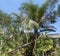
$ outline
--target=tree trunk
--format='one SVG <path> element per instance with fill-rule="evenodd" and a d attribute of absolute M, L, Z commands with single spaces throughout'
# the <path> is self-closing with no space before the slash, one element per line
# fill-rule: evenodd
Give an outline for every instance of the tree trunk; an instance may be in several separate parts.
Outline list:
<path fill-rule="evenodd" d="M 26 49 L 24 53 L 24 56 L 35 56 L 33 54 L 34 42 L 33 43 L 29 45 Z"/>
<path fill-rule="evenodd" d="M 33 51 L 35 43 L 36 42 L 34 40 L 38 37 L 38 30 L 37 29 L 33 30 L 35 31 L 33 36 L 30 40 L 30 42 L 33 41 L 35 42 L 31 43 L 30 46 L 29 44 L 25 51 L 23 56 L 34 56 Z"/>

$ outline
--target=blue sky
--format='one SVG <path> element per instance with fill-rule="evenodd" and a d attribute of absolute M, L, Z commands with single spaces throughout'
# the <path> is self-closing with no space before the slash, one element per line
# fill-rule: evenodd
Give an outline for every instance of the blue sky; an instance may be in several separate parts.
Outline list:
<path fill-rule="evenodd" d="M 23 2 L 27 2 L 29 0 L 0 0 L 0 10 L 3 10 L 5 12 L 9 13 L 9 14 L 13 12 L 19 13 L 18 7 L 19 8 Z M 53 33 L 60 33 L 60 20 L 58 20 L 57 23 L 54 24 L 54 25 L 56 28 L 57 29 L 56 32 Z M 46 0 L 34 0 L 34 3 L 41 5 L 43 2 L 44 1 Z"/>
<path fill-rule="evenodd" d="M 4 11 L 9 13 L 14 12 L 19 12 L 18 9 L 24 1 L 25 2 L 30 1 L 28 0 L 0 0 L 0 9 Z M 34 3 L 39 4 L 44 3 L 42 2 L 46 0 L 44 0 L 39 2 L 39 0 L 35 1 L 37 0 L 35 0 Z"/>

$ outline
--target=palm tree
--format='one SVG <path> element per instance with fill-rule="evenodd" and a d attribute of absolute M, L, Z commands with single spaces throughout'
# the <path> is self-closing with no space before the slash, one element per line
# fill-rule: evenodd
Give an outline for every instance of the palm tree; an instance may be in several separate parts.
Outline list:
<path fill-rule="evenodd" d="M 29 31 L 34 30 L 32 36 L 30 36 L 30 39 L 27 35 L 28 40 L 28 44 L 26 41 L 27 44 L 26 44 L 22 46 L 17 47 L 14 51 L 16 51 L 18 49 L 23 47 L 25 51 L 24 51 L 23 55 L 26 56 L 35 56 L 33 55 L 33 51 L 35 44 L 35 40 L 39 38 L 37 37 L 39 37 L 41 32 L 48 31 L 54 31 L 55 33 L 55 28 L 52 26 L 50 25 L 56 22 L 57 14 L 57 10 L 54 10 L 55 6 L 56 5 L 58 0 L 48 0 L 50 1 L 46 0 L 47 1 L 43 4 L 41 5 L 43 6 L 39 6 L 33 3 L 23 3 L 23 5 L 19 8 L 22 12 L 23 10 L 24 17 L 19 16 L 15 14 L 19 19 L 18 22 L 20 19 L 22 23 L 21 24 L 21 28 L 22 26 L 23 30 L 26 34 L 27 31 L 28 34 L 32 33 Z M 21 20 L 22 18 L 24 20 Z M 39 29 L 39 33 L 38 31 Z M 13 51 L 12 50 L 12 52 L 13 52 Z M 25 30 L 25 31 L 24 31 L 24 30 Z"/>
<path fill-rule="evenodd" d="M 43 31 L 55 31 L 54 29 L 55 29 L 53 26 L 49 25 L 56 22 L 56 17 L 58 17 L 56 16 L 56 11 L 54 10 L 55 7 L 54 6 L 55 6 L 55 4 L 56 4 L 57 0 L 47 1 L 41 7 L 33 3 L 23 3 L 22 7 L 21 8 L 24 11 L 24 13 L 28 19 L 25 20 L 23 25 L 26 23 L 25 27 L 29 28 L 30 26 L 32 29 L 34 29 L 34 34 L 33 34 L 33 37 L 28 40 L 31 42 L 31 41 L 34 41 L 33 43 L 32 43 L 26 49 L 24 53 L 24 56 L 33 56 L 33 50 L 35 45 L 35 41 L 34 40 L 36 40 L 40 34 L 40 32 L 43 32 Z M 38 28 L 40 30 L 40 32 L 38 32 Z M 27 21 L 29 21 L 27 22 Z M 26 25 L 28 25 L 26 26 Z M 42 30 L 41 30 L 42 29 Z"/>

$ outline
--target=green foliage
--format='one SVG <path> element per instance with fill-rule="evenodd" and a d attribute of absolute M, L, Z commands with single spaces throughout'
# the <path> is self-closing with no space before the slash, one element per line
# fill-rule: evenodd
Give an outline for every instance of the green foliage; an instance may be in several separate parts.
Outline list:
<path fill-rule="evenodd" d="M 40 8 L 38 5 L 31 3 L 23 3 L 23 6 L 20 8 L 25 12 L 23 13 L 27 14 L 28 18 L 34 20 L 35 22 L 39 22 L 41 18 L 44 14 L 48 6 L 48 1 L 46 1 Z"/>
<path fill-rule="evenodd" d="M 22 56 L 23 53 L 21 52 L 26 52 L 26 50 L 30 51 L 34 51 L 32 53 L 36 54 L 34 55 L 37 56 L 42 56 L 42 53 L 47 51 L 51 49 L 53 46 L 53 40 L 52 39 L 47 36 L 49 35 L 40 35 L 40 32 L 37 31 L 40 30 L 44 32 L 45 30 L 49 31 L 53 31 L 53 29 L 56 29 L 54 27 L 49 24 L 57 22 L 54 20 L 58 17 L 57 13 L 60 14 L 58 13 L 59 9 L 58 7 L 58 10 L 55 10 L 53 9 L 55 8 L 54 5 L 56 5 L 56 1 L 50 1 L 46 0 L 46 2 L 40 6 L 37 5 L 33 3 L 23 3 L 21 7 L 20 8 L 22 12 L 23 10 L 23 13 L 20 13 L 24 15 L 22 16 L 18 16 L 21 14 L 17 15 L 18 14 L 13 14 L 16 16 L 12 17 L 12 15 L 10 15 L 2 11 L 0 11 L 0 33 L 1 31 L 0 36 L 0 53 L 1 51 L 0 56 L 10 56 L 8 55 L 13 56 L 13 55 L 16 56 Z M 33 41 L 35 41 L 34 45 L 35 43 L 34 47 L 33 44 L 31 45 L 32 44 L 25 46 L 25 47 L 20 49 L 21 48 L 18 48 L 20 45 L 28 44 L 29 43 Z M 29 33 L 24 33 L 24 30 L 27 30 L 28 32 Z M 34 30 L 32 33 L 31 30 Z M 14 49 L 14 53 L 12 52 Z M 14 54 L 9 53 L 11 52 Z M 16 48 L 17 48 L 19 49 L 17 50 Z M 33 46 L 33 49 L 30 48 L 32 48 Z M 10 54 L 7 54 L 8 53 Z"/>
<path fill-rule="evenodd" d="M 34 49 L 34 54 L 40 56 L 40 51 L 41 53 L 42 54 L 44 53 L 42 52 L 45 52 L 51 50 L 53 47 L 53 40 L 47 35 L 41 35 L 37 41 L 36 40 L 36 45 Z M 42 55 L 41 55 L 41 56 L 42 56 Z"/>

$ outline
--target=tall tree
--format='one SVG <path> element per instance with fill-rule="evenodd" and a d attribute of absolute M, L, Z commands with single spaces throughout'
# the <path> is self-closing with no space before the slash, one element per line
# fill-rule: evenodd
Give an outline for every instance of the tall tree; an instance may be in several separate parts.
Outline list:
<path fill-rule="evenodd" d="M 24 56 L 35 56 L 33 55 L 33 51 L 35 44 L 35 40 L 39 37 L 40 33 L 41 32 L 48 31 L 56 31 L 53 29 L 56 29 L 52 26 L 51 25 L 51 24 L 56 22 L 57 17 L 57 13 L 56 10 L 54 10 L 56 3 L 57 5 L 58 0 L 50 0 L 52 1 L 48 0 L 50 1 L 46 0 L 46 2 L 41 6 L 39 6 L 33 3 L 23 3 L 22 7 L 21 8 L 24 12 L 24 13 L 26 16 L 28 18 L 23 21 L 24 22 L 23 26 L 24 24 L 25 30 L 28 29 L 26 30 L 30 29 L 34 29 L 33 38 L 32 36 L 29 40 L 28 38 L 28 42 L 34 41 L 29 45 L 28 45 L 24 53 Z M 38 29 L 41 31 L 39 32 L 38 33 Z"/>
<path fill-rule="evenodd" d="M 49 31 L 54 31 L 55 33 L 55 29 L 53 25 L 52 27 L 51 24 L 55 23 L 59 13 L 56 13 L 59 11 L 55 10 L 58 0 L 47 0 L 44 2 L 45 3 L 40 6 L 37 5 L 32 2 L 27 3 L 23 3 L 21 7 L 19 8 L 21 12 L 21 13 L 22 14 L 18 15 L 14 13 L 12 13 L 16 16 L 15 17 L 11 17 L 8 15 L 7 17 L 7 15 L 3 13 L 3 15 L 1 12 L 0 18 L 1 16 L 0 21 L 1 21 L 0 24 L 5 27 L 3 28 L 6 28 L 6 34 L 9 35 L 10 33 L 10 38 L 8 39 L 11 39 L 12 37 L 13 40 L 9 42 L 9 40 L 5 42 L 9 45 L 7 46 L 12 46 L 10 47 L 14 48 L 14 50 L 10 52 L 8 52 L 10 55 L 11 56 L 12 52 L 15 52 L 17 49 L 22 48 L 24 49 L 23 54 L 25 56 L 34 56 L 33 52 L 34 46 L 35 48 L 36 39 L 38 39 L 42 31 L 43 32 L 46 31 L 44 32 Z M 20 44 L 21 45 L 20 41 L 22 40 L 23 38 L 22 44 L 24 45 L 20 46 L 16 46 Z M 22 37 L 22 39 L 19 38 Z M 3 20 L 3 25 L 2 23 Z"/>

